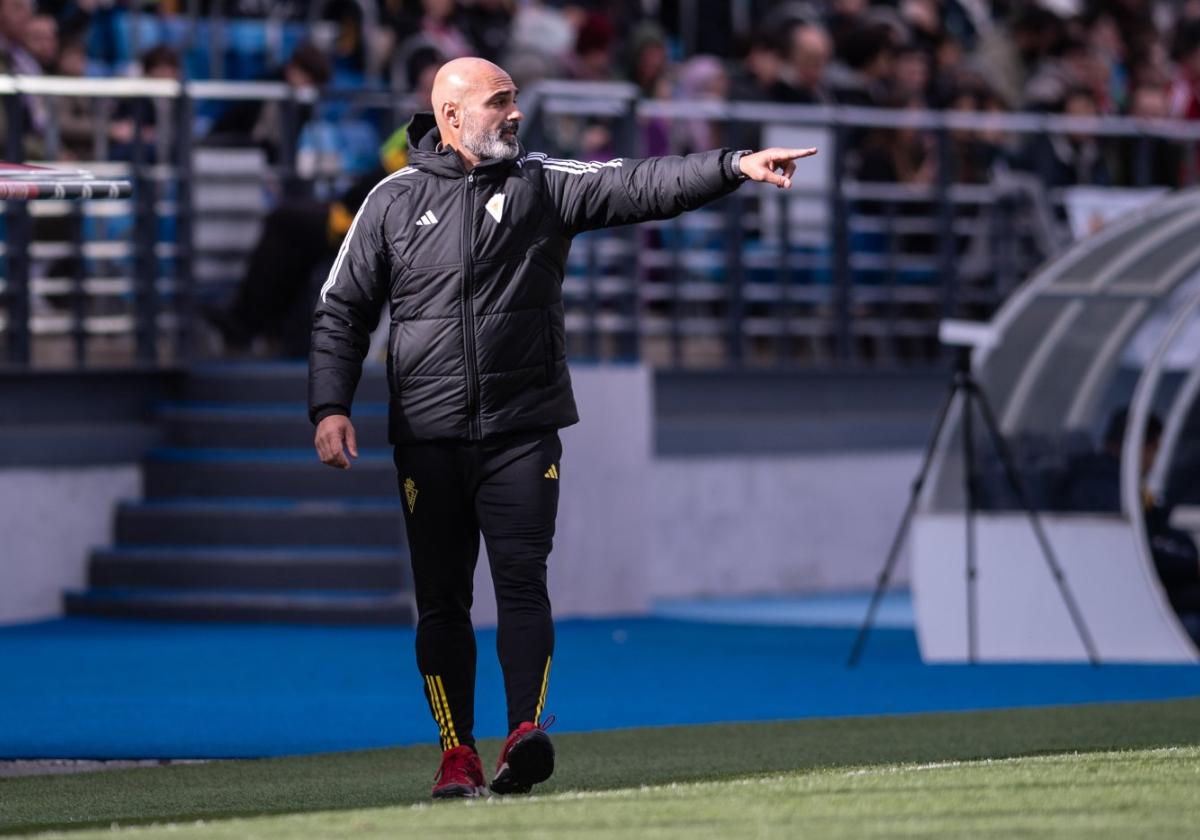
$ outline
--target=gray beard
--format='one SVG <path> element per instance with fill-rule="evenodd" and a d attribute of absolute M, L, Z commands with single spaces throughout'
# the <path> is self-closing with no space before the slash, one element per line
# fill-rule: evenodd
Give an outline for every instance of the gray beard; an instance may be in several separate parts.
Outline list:
<path fill-rule="evenodd" d="M 515 136 L 511 139 L 502 138 L 500 129 L 490 133 L 478 130 L 472 118 L 468 114 L 465 119 L 461 139 L 462 145 L 480 160 L 502 159 L 507 160 L 515 159 L 520 151 L 519 145 Z"/>

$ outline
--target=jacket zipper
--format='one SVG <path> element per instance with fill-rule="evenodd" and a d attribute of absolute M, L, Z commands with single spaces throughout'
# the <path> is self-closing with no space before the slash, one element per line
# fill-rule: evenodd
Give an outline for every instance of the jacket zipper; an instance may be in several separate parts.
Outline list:
<path fill-rule="evenodd" d="M 469 173 L 465 180 L 466 199 L 464 209 L 462 252 L 463 257 L 462 304 L 462 318 L 467 385 L 467 402 L 470 439 L 477 440 L 481 438 L 479 411 L 479 386 L 475 354 L 474 318 L 473 305 L 473 262 L 471 254 L 474 197 L 473 193 L 474 173 Z"/>

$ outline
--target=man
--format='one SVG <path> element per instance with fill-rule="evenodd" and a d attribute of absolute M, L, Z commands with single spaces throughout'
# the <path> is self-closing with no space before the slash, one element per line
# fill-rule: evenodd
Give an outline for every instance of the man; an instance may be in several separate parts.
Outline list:
<path fill-rule="evenodd" d="M 1015 168 L 1029 171 L 1037 175 L 1044 185 L 1051 189 L 1082 185 L 1108 186 L 1112 181 L 1098 136 L 1079 131 L 1066 134 L 1031 134 L 1013 161 Z M 1090 90 L 1083 87 L 1073 87 L 1066 91 L 1056 110 L 1065 116 L 1094 118 L 1099 115 L 1095 99 Z"/>
<path fill-rule="evenodd" d="M 360 177 L 334 202 L 305 197 L 288 198 L 264 217 L 262 229 L 231 302 L 226 306 L 205 308 L 205 316 L 220 331 L 226 352 L 247 352 L 257 335 L 271 338 L 279 355 L 297 359 L 309 355 L 311 331 L 311 316 L 318 287 L 311 281 L 318 269 L 333 260 L 358 208 L 381 178 L 407 165 L 407 131 L 400 127 L 380 148 L 379 164 Z"/>
<path fill-rule="evenodd" d="M 1182 23 L 1175 37 L 1174 56 L 1177 68 L 1168 92 L 1168 100 L 1169 117 L 1177 119 L 1195 120 L 1200 119 L 1200 20 L 1191 20 Z"/>
<path fill-rule="evenodd" d="M 785 81 L 773 87 L 772 92 L 776 101 L 803 104 L 834 104 L 834 97 L 829 87 L 828 71 L 833 48 L 831 39 L 824 27 L 819 24 L 801 21 L 794 24 L 789 32 L 787 47 L 787 62 L 783 70 Z"/>
<path fill-rule="evenodd" d="M 0 0 L 0 74 L 27 75 L 40 75 L 44 72 L 37 60 L 28 50 L 24 41 L 27 27 L 37 13 L 34 0 Z M 22 102 L 22 151 L 25 159 L 44 159 L 46 150 L 44 139 L 48 119 L 45 103 L 39 97 L 24 95 L 20 98 Z M 7 109 L 0 107 L 0 140 L 6 144 L 8 135 Z M 0 146 L 0 154 L 4 154 L 5 148 Z"/>
<path fill-rule="evenodd" d="M 561 283 L 572 236 L 586 230 L 672 216 L 732 192 L 746 178 L 790 188 L 795 160 L 816 150 L 770 149 L 754 153 L 719 150 L 689 156 L 583 163 L 524 152 L 516 137 L 521 118 L 515 85 L 504 70 L 479 58 L 462 58 L 445 64 L 434 79 L 433 114 L 418 114 L 409 125 L 409 165 L 381 181 L 360 207 L 320 295 L 313 323 L 308 405 L 321 461 L 346 469 L 358 450 L 349 411 L 372 330 L 385 303 L 389 308 L 389 430 L 403 501 L 418 612 L 416 649 L 428 701 L 440 731 L 443 758 L 432 793 L 435 798 L 479 795 L 486 785 L 473 737 L 476 648 L 470 617 L 473 575 L 481 532 L 487 545 L 498 605 L 497 647 L 505 681 L 510 733 L 489 786 L 494 793 L 522 793 L 551 776 L 555 752 L 541 724 L 555 638 L 545 578 L 558 505 L 561 446 L 556 430 L 578 421 L 567 367 Z"/>
<path fill-rule="evenodd" d="M 279 161 L 285 146 L 297 148 L 303 128 L 313 116 L 313 105 L 302 101 L 296 109 L 295 118 L 290 123 L 286 118 L 284 104 L 280 102 L 246 99 L 232 103 L 217 117 L 203 143 L 212 146 L 236 146 L 255 145 L 263 149 L 269 162 L 273 164 Z M 332 78 L 333 68 L 329 57 L 311 41 L 301 41 L 293 50 L 283 67 L 268 76 L 265 81 L 283 81 L 291 88 L 299 90 L 323 87 Z M 291 137 L 285 134 L 290 129 Z"/>
<path fill-rule="evenodd" d="M 289 196 L 264 217 L 262 228 L 233 299 L 224 305 L 206 307 L 203 314 L 220 331 L 226 352 L 248 352 L 256 336 L 271 338 L 277 354 L 291 358 L 307 357 L 310 348 L 311 318 L 318 287 L 311 281 L 318 269 L 331 263 L 351 226 L 353 217 L 375 185 L 383 178 L 407 165 L 408 144 L 406 126 L 395 130 L 379 148 L 379 164 L 356 179 L 334 202 L 306 196 Z M 439 54 L 428 51 L 408 58 L 408 70 L 415 83 L 411 95 L 417 108 L 431 108 L 432 81 L 443 60 Z"/>
<path fill-rule="evenodd" d="M 33 0 L 0 0 L 0 68 L 4 73 L 40 75 L 41 70 L 35 58 L 29 53 L 24 44 L 25 30 L 37 12 Z"/>
<path fill-rule="evenodd" d="M 831 70 L 828 81 L 833 90 L 834 99 L 840 104 L 871 107 L 883 107 L 886 101 L 888 88 L 893 80 L 893 63 L 895 51 L 893 30 L 886 24 L 865 21 L 851 27 L 835 42 L 837 55 L 840 60 L 835 73 Z"/>
<path fill-rule="evenodd" d="M 1170 500 L 1157 497 L 1145 484 L 1158 456 L 1164 426 L 1158 416 L 1151 414 L 1146 423 L 1140 461 L 1143 511 L 1147 537 L 1156 569 L 1169 601 L 1192 639 L 1200 645 L 1200 551 L 1190 533 L 1171 525 L 1172 507 Z M 1063 488 L 1063 508 L 1070 511 L 1121 512 L 1120 462 L 1128 420 L 1128 408 L 1121 408 L 1110 417 L 1100 450 L 1077 457 L 1070 462 Z"/>
<path fill-rule="evenodd" d="M 48 74 L 53 73 L 60 49 L 58 25 L 57 21 L 53 16 L 43 14 L 33 16 L 25 25 L 22 41 L 25 50 L 37 61 L 40 71 Z"/>
<path fill-rule="evenodd" d="M 1173 188 L 1180 186 L 1185 175 L 1182 165 L 1184 157 L 1181 145 L 1165 138 L 1144 135 L 1121 138 L 1112 143 L 1111 167 L 1114 171 L 1114 181 L 1123 186 L 1159 186 Z M 1127 109 L 1128 116 L 1151 122 L 1166 120 L 1169 115 L 1167 94 L 1160 85 L 1141 83 L 1133 86 L 1129 93 Z"/>

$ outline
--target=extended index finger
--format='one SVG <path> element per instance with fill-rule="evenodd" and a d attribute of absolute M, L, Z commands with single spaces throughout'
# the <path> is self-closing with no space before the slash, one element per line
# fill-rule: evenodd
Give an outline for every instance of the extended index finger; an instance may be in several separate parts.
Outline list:
<path fill-rule="evenodd" d="M 810 156 L 817 154 L 818 150 L 815 148 L 797 149 L 780 149 L 780 156 L 788 159 L 793 160 Z"/>

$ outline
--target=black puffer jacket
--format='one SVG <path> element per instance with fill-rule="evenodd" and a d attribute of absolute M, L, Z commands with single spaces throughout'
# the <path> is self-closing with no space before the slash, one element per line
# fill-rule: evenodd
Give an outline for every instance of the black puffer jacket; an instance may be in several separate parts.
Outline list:
<path fill-rule="evenodd" d="M 725 149 L 689 156 L 585 163 L 523 153 L 514 161 L 488 160 L 467 173 L 455 151 L 436 151 L 440 139 L 431 114 L 419 114 L 409 126 L 410 165 L 381 180 L 360 208 L 321 293 L 314 318 L 309 381 L 309 413 L 314 424 L 330 414 L 348 414 L 371 333 L 385 304 L 390 308 L 389 365 L 389 437 L 392 443 L 438 440 L 473 440 L 524 431 L 560 428 L 578 421 L 565 355 L 565 333 L 561 286 L 571 237 L 590 229 L 674 216 L 731 192 L 738 184 Z"/>

